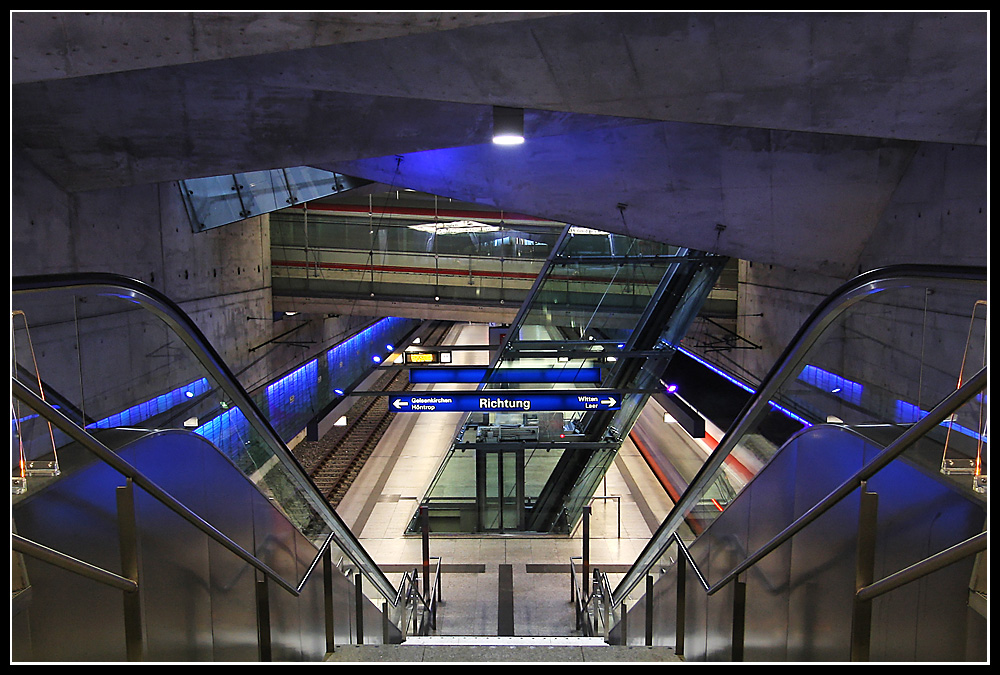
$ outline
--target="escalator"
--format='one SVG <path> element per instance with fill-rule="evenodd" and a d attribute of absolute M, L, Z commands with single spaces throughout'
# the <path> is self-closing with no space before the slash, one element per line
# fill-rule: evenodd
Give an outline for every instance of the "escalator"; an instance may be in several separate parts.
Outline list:
<path fill-rule="evenodd" d="M 338 644 L 402 642 L 413 606 L 405 602 L 406 590 L 395 588 L 320 494 L 217 353 L 183 311 L 159 293 L 133 280 L 109 274 L 13 279 L 13 303 L 30 321 L 31 333 L 14 331 L 16 364 L 12 371 L 12 465 L 16 472 L 12 508 L 12 660 L 17 661 L 319 661 Z"/>
<path fill-rule="evenodd" d="M 872 271 L 846 284 L 819 306 L 758 388 L 626 575 L 605 600 L 616 618 L 609 642 L 669 646 L 689 661 L 912 662 L 985 660 L 988 648 L 986 621 L 987 397 L 986 320 L 977 310 L 986 294 L 985 269 L 906 266 Z M 761 468 L 746 484 L 734 482 L 724 463 L 736 452 L 758 454 Z M 774 418 L 792 416 L 801 422 L 792 433 L 775 437 Z M 905 326 L 906 339 L 889 345 L 886 328 Z M 735 494 L 706 510 L 706 494 Z"/>

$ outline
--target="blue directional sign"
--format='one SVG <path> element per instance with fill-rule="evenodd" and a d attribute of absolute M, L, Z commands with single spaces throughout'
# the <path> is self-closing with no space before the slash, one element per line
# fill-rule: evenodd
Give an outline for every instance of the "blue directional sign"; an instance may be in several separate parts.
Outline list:
<path fill-rule="evenodd" d="M 436 366 L 421 368 L 410 368 L 409 373 L 410 383 L 478 383 L 485 382 L 488 375 L 492 383 L 583 383 L 598 384 L 602 378 L 601 368 L 596 367 L 564 368 L 500 368 L 491 370 L 481 367 L 457 366 L 447 367 Z"/>
<path fill-rule="evenodd" d="M 389 409 L 393 412 L 503 412 L 619 410 L 622 397 L 616 392 L 574 390 L 570 391 L 538 391 L 513 390 L 500 392 L 485 391 L 465 393 L 439 393 L 431 392 L 389 396 Z"/>

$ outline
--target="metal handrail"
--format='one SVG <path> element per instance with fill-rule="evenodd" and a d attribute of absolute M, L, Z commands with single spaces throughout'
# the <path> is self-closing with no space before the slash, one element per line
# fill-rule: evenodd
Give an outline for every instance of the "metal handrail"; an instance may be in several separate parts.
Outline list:
<path fill-rule="evenodd" d="M 856 596 L 859 601 L 869 601 L 913 581 L 945 567 L 964 558 L 986 550 L 988 537 L 988 532 L 984 531 L 964 541 L 894 573 L 889 575 L 858 590 Z"/>
<path fill-rule="evenodd" d="M 425 617 L 430 618 L 430 624 L 424 623 L 420 627 L 436 628 L 436 618 L 437 602 L 440 598 L 441 580 L 441 557 L 431 557 L 437 560 L 433 584 L 422 595 L 419 591 L 419 575 L 417 569 L 404 573 L 401 579 L 396 596 L 396 607 L 402 607 L 399 625 L 404 641 L 407 634 L 406 628 L 409 624 L 408 609 L 413 612 L 414 623 L 416 621 L 418 608 L 422 605 Z"/>
<path fill-rule="evenodd" d="M 708 582 L 691 553 L 687 546 L 683 541 L 679 534 L 675 532 L 672 536 L 673 541 L 677 543 L 678 549 L 684 557 L 684 558 L 691 567 L 695 574 L 699 583 L 703 588 L 707 592 L 711 590 L 711 586 Z"/>
<path fill-rule="evenodd" d="M 110 587 L 129 593 L 134 593 L 138 591 L 138 584 L 133 580 L 96 566 L 45 546 L 14 533 L 11 534 L 12 549 L 18 552 L 59 567 Z"/>
<path fill-rule="evenodd" d="M 847 282 L 821 302 L 792 339 L 730 429 L 700 469 L 615 590 L 614 603 L 619 605 L 628 594 L 644 577 L 670 544 L 673 535 L 683 523 L 687 513 L 694 507 L 701 494 L 707 489 L 725 460 L 740 440 L 769 409 L 771 400 L 825 330 L 836 318 L 850 307 L 875 292 L 933 281 L 943 281 L 951 283 L 983 283 L 986 279 L 986 268 L 925 265 L 898 265 L 868 271 Z"/>
<path fill-rule="evenodd" d="M 588 602 L 588 598 L 584 590 L 584 586 L 577 581 L 576 560 L 582 560 L 581 556 L 575 556 L 570 558 L 570 597 L 571 601 L 574 605 L 576 620 L 576 626 L 579 630 L 582 625 L 582 618 Z"/>
<path fill-rule="evenodd" d="M 339 544 L 372 582 L 388 602 L 394 602 L 394 590 L 391 583 L 336 512 L 329 505 L 254 403 L 228 366 L 197 326 L 179 306 L 159 291 L 137 280 L 119 275 L 103 273 L 80 273 L 17 277 L 12 278 L 12 293 L 65 290 L 81 288 L 99 292 L 103 289 L 140 304 L 170 326 L 204 368 L 214 376 L 219 385 L 241 410 L 250 424 L 276 456 L 284 459 L 303 491 L 313 496 L 312 505 L 322 514 Z M 313 569 L 324 551 L 320 550 L 309 569 Z"/>
<path fill-rule="evenodd" d="M 604 636 L 607 640 L 611 627 L 609 618 L 613 607 L 611 603 L 612 591 L 608 575 L 597 567 L 591 567 L 588 576 L 579 575 L 585 584 L 581 584 L 577 579 L 577 572 L 576 561 L 583 558 L 579 556 L 572 556 L 570 560 L 571 602 L 574 604 L 578 630 L 584 628 L 583 618 L 589 608 L 593 608 L 596 616 L 602 619 L 605 627 Z M 592 634 L 591 626 L 586 624 L 588 635 Z M 594 592 L 584 593 L 584 589 L 590 589 Z"/>
<path fill-rule="evenodd" d="M 922 577 L 939 570 L 964 558 L 978 553 L 986 549 L 988 533 L 984 531 L 966 540 L 926 558 L 903 569 L 888 575 L 882 579 L 860 588 L 855 594 L 859 601 L 869 601 Z M 688 564 L 695 573 L 699 583 L 708 595 L 713 595 L 736 576 L 721 581 L 714 586 L 708 583 L 687 546 L 676 531 L 671 537 Z"/>
<path fill-rule="evenodd" d="M 612 591 L 607 573 L 595 568 L 593 572 L 594 579 L 592 584 L 594 591 L 588 600 L 587 605 L 594 604 L 594 614 L 597 619 L 601 621 L 604 627 L 604 637 L 607 641 L 612 625 L 611 617 L 614 606 L 612 602 Z"/>
<path fill-rule="evenodd" d="M 310 564 L 298 585 L 296 591 L 300 594 L 314 571 L 318 566 L 325 552 L 331 547 L 334 537 L 333 533 L 330 533 L 319 548 L 317 555 Z"/>

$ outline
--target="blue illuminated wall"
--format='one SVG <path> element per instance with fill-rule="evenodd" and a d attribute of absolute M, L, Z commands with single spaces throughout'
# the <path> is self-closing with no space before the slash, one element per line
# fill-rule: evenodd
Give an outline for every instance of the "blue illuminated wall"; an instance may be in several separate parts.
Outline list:
<path fill-rule="evenodd" d="M 198 434 L 210 441 L 225 454 L 239 464 L 240 458 L 253 435 L 253 432 L 247 419 L 239 408 L 231 407 L 194 430 Z"/>
<path fill-rule="evenodd" d="M 812 365 L 806 365 L 800 374 L 798 379 L 823 391 L 831 394 L 851 404 L 860 405 L 862 399 L 863 385 Z"/>
<path fill-rule="evenodd" d="M 928 411 L 923 410 L 916 405 L 902 400 L 897 400 L 895 409 L 896 421 L 901 424 L 912 424 L 917 422 L 928 414 Z M 945 420 L 947 421 L 941 423 L 941 427 L 949 427 L 954 431 L 961 433 L 979 441 L 987 442 L 987 438 L 985 434 L 981 434 L 976 430 L 965 427 L 954 422 Z"/>
<path fill-rule="evenodd" d="M 314 417 L 371 372 L 420 322 L 414 319 L 389 317 L 379 320 L 318 356 L 277 379 L 252 398 L 280 437 L 287 442 L 299 434 Z M 193 430 L 212 442 L 225 453 L 235 459 L 246 454 L 248 446 L 253 445 L 254 434 L 242 411 L 237 408 L 209 402 L 212 412 L 205 414 L 204 402 L 198 406 L 198 398 L 212 391 L 212 385 L 205 377 L 86 425 L 92 429 L 148 426 L 157 416 L 173 412 L 188 415 L 184 404 L 190 401 L 195 405 L 190 415 L 199 416 L 194 410 L 200 410 L 202 424 Z M 180 420 L 172 419 L 164 426 L 177 426 Z"/>
<path fill-rule="evenodd" d="M 414 319 L 387 317 L 379 320 L 272 383 L 255 400 L 275 430 L 284 441 L 288 442 L 303 430 L 311 420 L 340 398 L 382 361 L 420 322 Z"/>
<path fill-rule="evenodd" d="M 318 390 L 319 376 L 318 359 L 313 359 L 265 388 L 265 404 L 262 408 L 267 414 L 272 427 L 282 435 L 284 440 L 288 440 L 280 430 L 291 430 L 297 426 L 297 420 L 304 416 L 310 417 L 318 410 L 317 403 L 321 396 Z"/>
<path fill-rule="evenodd" d="M 147 401 L 142 402 L 124 410 L 87 425 L 86 428 L 111 428 L 139 426 L 143 423 L 161 414 L 166 413 L 189 400 L 209 391 L 211 386 L 205 377 L 188 384 L 174 389 Z"/>
<path fill-rule="evenodd" d="M 327 396 L 338 396 L 366 374 L 391 352 L 403 337 L 419 324 L 417 320 L 388 317 L 381 320 L 361 331 L 351 338 L 340 343 L 326 352 L 325 357 L 327 371 L 330 375 L 325 391 Z"/>

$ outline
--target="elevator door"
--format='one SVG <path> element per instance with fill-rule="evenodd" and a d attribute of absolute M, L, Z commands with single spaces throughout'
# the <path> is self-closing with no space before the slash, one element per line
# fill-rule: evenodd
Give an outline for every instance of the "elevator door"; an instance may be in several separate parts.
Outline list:
<path fill-rule="evenodd" d="M 491 449 L 477 448 L 477 484 L 478 530 L 484 532 L 522 531 L 525 526 L 524 449 Z"/>

